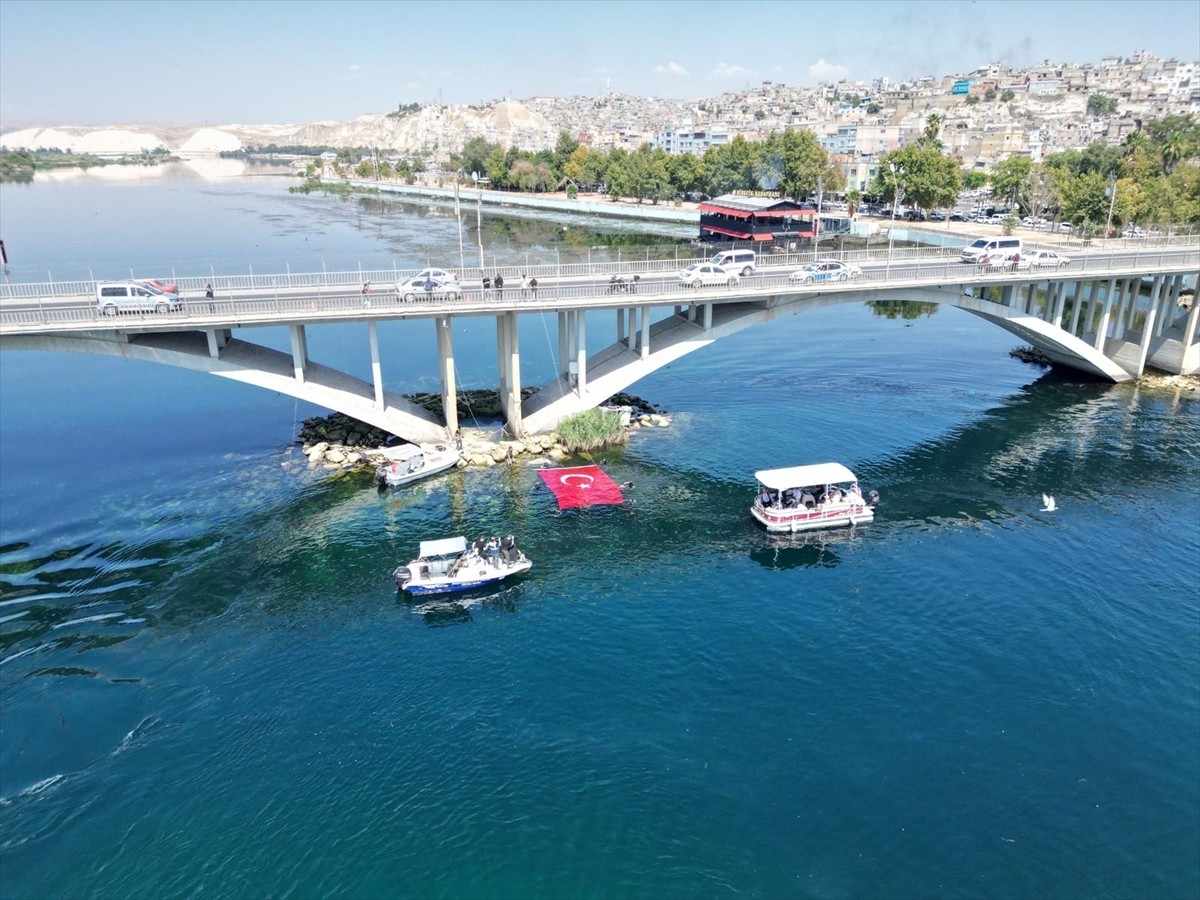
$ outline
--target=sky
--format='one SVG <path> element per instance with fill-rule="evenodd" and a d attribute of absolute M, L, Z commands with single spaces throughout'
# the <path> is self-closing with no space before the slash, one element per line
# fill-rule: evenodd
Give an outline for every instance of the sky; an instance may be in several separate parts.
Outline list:
<path fill-rule="evenodd" d="M 1200 60 L 1200 0 L 851 0 L 818 2 L 759 0 L 709 0 L 572 2 L 568 0 L 419 1 L 227 0 L 0 0 L 0 129 L 36 124 L 266 124 L 348 119 L 410 103 L 480 104 L 507 97 L 598 95 L 608 91 L 665 98 L 700 98 L 759 85 L 764 79 L 800 87 L 826 81 L 961 74 L 995 61 L 1018 67 L 1048 60 L 1085 63 L 1142 50 L 1187 61 Z"/>

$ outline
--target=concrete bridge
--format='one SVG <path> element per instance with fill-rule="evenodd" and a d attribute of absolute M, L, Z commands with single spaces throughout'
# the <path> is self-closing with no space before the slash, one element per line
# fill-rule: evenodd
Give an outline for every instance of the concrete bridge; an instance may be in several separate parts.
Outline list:
<path fill-rule="evenodd" d="M 505 290 L 484 292 L 478 279 L 464 280 L 458 296 L 404 301 L 393 287 L 411 273 L 388 271 L 176 278 L 186 302 L 179 312 L 100 315 L 91 282 L 5 285 L 0 290 L 0 348 L 98 353 L 169 364 L 243 381 L 339 411 L 414 442 L 445 438 L 457 428 L 453 325 L 461 317 L 491 316 L 496 322 L 499 385 L 507 428 L 516 435 L 552 430 L 564 417 L 595 406 L 663 366 L 742 329 L 834 304 L 882 300 L 920 300 L 958 307 L 998 325 L 1045 353 L 1054 362 L 1117 382 L 1140 377 L 1147 367 L 1188 375 L 1200 371 L 1195 288 L 1200 265 L 1200 243 L 1194 238 L 1101 249 L 1080 248 L 1063 267 L 1013 271 L 962 264 L 954 247 L 842 253 L 841 259 L 862 271 L 850 280 L 802 284 L 790 277 L 813 253 L 763 255 L 758 271 L 735 284 L 693 289 L 679 283 L 677 260 L 524 268 L 539 281 L 537 291 L 520 291 L 518 269 L 505 267 Z M 419 318 L 435 322 L 445 422 L 383 387 L 378 321 Z M 363 323 L 369 338 L 372 378 L 369 382 L 309 360 L 308 331 L 324 323 Z M 557 320 L 556 378 L 522 403 L 518 316 L 554 313 Z M 614 316 L 611 344 L 588 355 L 586 313 L 606 310 Z M 284 326 L 290 336 L 290 354 L 244 339 L 251 328 Z M 633 287 L 613 288 L 608 279 L 615 274 L 641 279 Z M 205 282 L 214 284 L 217 300 L 203 300 Z M 361 293 L 369 279 L 373 293 Z"/>

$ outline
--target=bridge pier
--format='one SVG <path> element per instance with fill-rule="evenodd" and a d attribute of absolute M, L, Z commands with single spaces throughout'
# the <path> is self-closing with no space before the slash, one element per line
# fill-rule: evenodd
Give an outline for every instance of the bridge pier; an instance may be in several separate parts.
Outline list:
<path fill-rule="evenodd" d="M 375 319 L 368 319 L 367 323 L 371 360 L 372 380 L 374 388 L 374 396 L 376 407 L 382 410 L 384 406 L 384 396 L 378 338 L 377 323 Z"/>
<path fill-rule="evenodd" d="M 1096 332 L 1094 346 L 1100 352 L 1104 351 L 1113 305 L 1113 296 L 1116 283 L 1116 279 L 1110 278 L 1107 283 L 1103 310 L 1099 324 Z"/>
<path fill-rule="evenodd" d="M 497 315 L 497 336 L 499 371 L 499 385 L 501 406 L 509 433 L 516 438 L 524 434 L 522 420 L 519 339 L 517 325 L 517 313 L 510 311 Z"/>
<path fill-rule="evenodd" d="M 1149 305 L 1143 325 L 1138 352 L 1138 360 L 1135 373 L 1135 378 L 1141 378 L 1144 373 L 1146 363 L 1149 353 L 1150 342 L 1155 333 L 1155 323 L 1158 315 L 1159 297 L 1162 284 L 1162 275 L 1154 279 Z"/>
<path fill-rule="evenodd" d="M 450 316 L 435 318 L 437 340 L 439 371 L 441 380 L 444 417 L 448 433 L 452 435 L 456 433 L 459 427 L 457 411 L 456 381 Z"/>
<path fill-rule="evenodd" d="M 586 358 L 586 311 L 581 309 L 573 313 L 574 319 L 574 348 L 576 356 L 576 388 L 578 396 L 582 397 L 586 391 L 587 387 Z"/>
<path fill-rule="evenodd" d="M 304 384 L 308 362 L 308 352 L 305 326 L 299 323 L 289 324 L 294 374 L 295 380 L 299 383 Z"/>
<path fill-rule="evenodd" d="M 648 358 L 650 350 L 650 310 L 648 306 L 643 306 L 640 311 L 641 321 L 640 355 L 643 360 Z"/>
<path fill-rule="evenodd" d="M 232 337 L 231 330 L 227 329 L 205 329 L 209 355 L 213 358 L 219 358 L 221 350 L 225 348 Z"/>

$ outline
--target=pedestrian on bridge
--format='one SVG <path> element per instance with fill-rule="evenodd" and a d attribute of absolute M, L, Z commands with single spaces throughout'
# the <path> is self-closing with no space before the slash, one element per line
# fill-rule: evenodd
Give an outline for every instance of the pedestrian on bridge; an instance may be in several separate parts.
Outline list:
<path fill-rule="evenodd" d="M 211 283 L 206 283 L 205 290 L 205 297 L 208 303 L 210 313 L 211 312 L 215 312 L 214 295 L 214 291 Z"/>
<path fill-rule="evenodd" d="M 370 281 L 365 281 L 362 290 L 364 307 L 370 307 Z"/>
<path fill-rule="evenodd" d="M 492 282 L 490 276 L 484 275 L 482 279 L 482 287 L 485 298 L 490 299 L 492 296 Z"/>
<path fill-rule="evenodd" d="M 522 300 L 528 296 L 528 289 L 530 285 L 530 280 L 526 274 L 522 273 L 520 285 L 521 295 Z"/>
<path fill-rule="evenodd" d="M 504 284 L 504 280 L 502 274 L 498 273 L 497 274 L 494 281 L 495 285 L 497 298 L 502 300 L 502 293 Z"/>
<path fill-rule="evenodd" d="M 538 282 L 536 277 L 530 280 L 529 285 L 530 291 L 531 289 L 533 299 L 536 300 L 538 287 Z"/>

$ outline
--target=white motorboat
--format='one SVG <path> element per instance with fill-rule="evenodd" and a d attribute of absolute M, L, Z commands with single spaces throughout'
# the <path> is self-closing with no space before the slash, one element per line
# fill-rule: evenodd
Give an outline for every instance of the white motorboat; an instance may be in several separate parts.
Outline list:
<path fill-rule="evenodd" d="M 864 498 L 852 472 L 838 462 L 759 471 L 754 474 L 760 487 L 751 509 L 751 514 L 771 532 L 795 532 L 823 528 L 859 525 L 873 521 L 875 506 L 879 499 L 878 492 L 872 491 Z"/>
<path fill-rule="evenodd" d="M 445 471 L 455 466 L 459 460 L 459 453 L 447 444 L 405 444 L 384 449 L 383 454 L 385 461 L 376 469 L 376 476 L 380 486 L 397 487 Z"/>
<path fill-rule="evenodd" d="M 469 547 L 464 536 L 420 542 L 420 556 L 409 564 L 398 566 L 392 574 L 398 588 L 414 595 L 432 594 L 465 591 L 489 586 L 529 571 L 533 565 L 515 545 L 507 549 L 498 546 L 493 553 L 486 549 L 482 555 L 475 547 Z"/>

